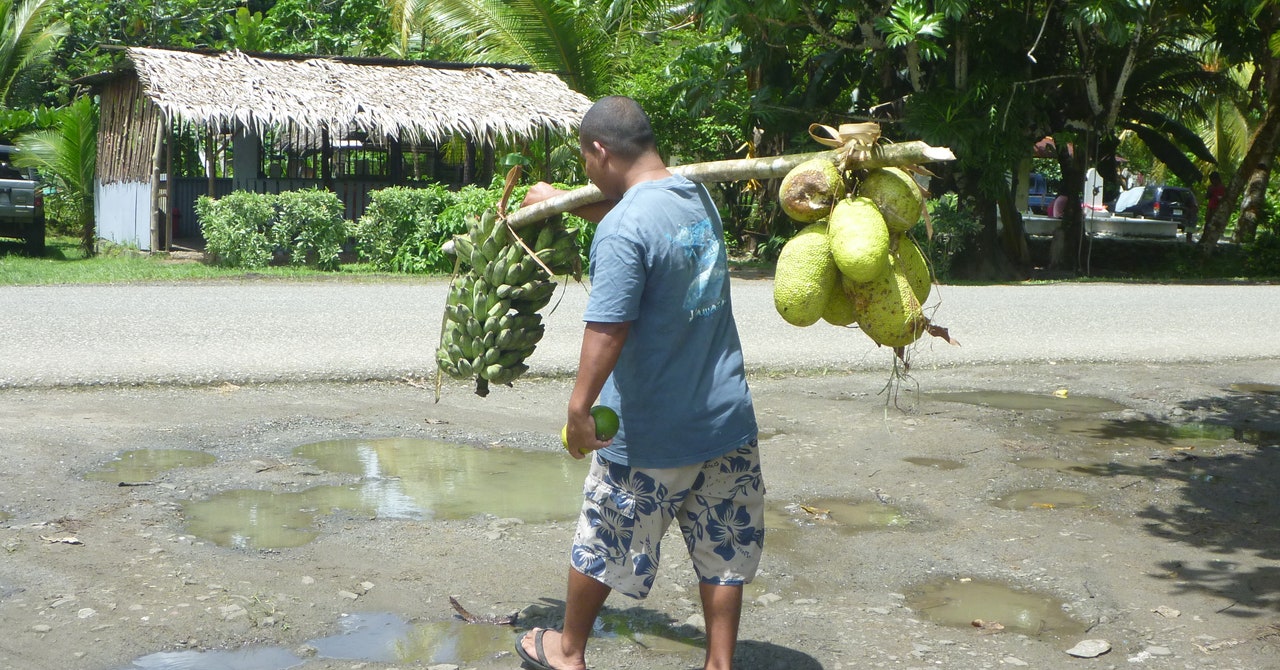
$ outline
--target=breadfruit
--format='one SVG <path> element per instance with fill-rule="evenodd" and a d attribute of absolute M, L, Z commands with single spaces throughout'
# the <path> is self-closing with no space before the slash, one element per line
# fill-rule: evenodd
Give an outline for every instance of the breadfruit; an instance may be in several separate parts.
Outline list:
<path fill-rule="evenodd" d="M 775 308 L 787 322 L 797 326 L 810 326 L 821 318 L 831 294 L 838 281 L 838 274 L 831 253 L 826 224 L 816 223 L 807 226 L 786 243 L 780 253 L 775 270 L 774 287 Z"/>
<path fill-rule="evenodd" d="M 909 231 L 920 219 L 922 210 L 922 199 L 921 190 L 909 173 L 897 168 L 883 168 L 873 170 L 862 180 L 857 189 L 857 195 L 869 198 L 874 202 L 881 213 L 891 234 Z"/>
<path fill-rule="evenodd" d="M 814 158 L 797 165 L 783 179 L 779 188 L 779 199 L 784 211 L 792 218 L 803 223 L 812 223 L 827 217 L 834 203 L 843 198 L 846 192 L 845 184 L 839 170 L 832 161 L 822 158 Z"/>
<path fill-rule="evenodd" d="M 854 303 L 843 287 L 843 283 L 838 281 L 832 291 L 822 315 L 823 320 L 833 325 L 840 326 L 847 326 L 857 321 L 857 313 Z"/>
<path fill-rule="evenodd" d="M 837 267 L 844 277 L 856 282 L 868 282 L 883 274 L 889 262 L 889 234 L 884 219 L 873 202 L 864 197 L 842 199 L 834 207 L 828 223 L 831 250 Z"/>
<path fill-rule="evenodd" d="M 918 247 L 910 237 L 905 234 L 899 234 L 896 239 L 896 250 L 898 266 L 906 277 L 919 304 L 924 305 L 930 293 L 932 282 L 932 277 L 927 261 Z"/>
<path fill-rule="evenodd" d="M 844 288 L 851 296 L 858 314 L 858 323 L 862 331 L 878 344 L 895 348 L 908 346 L 922 335 L 928 323 L 906 277 L 895 260 L 887 272 L 869 282 L 855 282 L 844 279 Z"/>

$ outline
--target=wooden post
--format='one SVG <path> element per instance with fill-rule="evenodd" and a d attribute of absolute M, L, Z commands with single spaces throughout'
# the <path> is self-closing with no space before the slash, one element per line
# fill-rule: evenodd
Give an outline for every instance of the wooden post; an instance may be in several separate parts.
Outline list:
<path fill-rule="evenodd" d="M 333 191 L 331 163 L 333 152 L 330 140 L 328 127 L 321 128 L 321 178 L 324 189 Z"/>
<path fill-rule="evenodd" d="M 166 122 L 165 127 L 166 132 L 165 143 L 165 173 L 166 177 L 165 186 L 165 223 L 168 227 L 168 232 L 165 236 L 165 251 L 171 251 L 174 237 L 176 233 L 173 216 L 176 205 L 174 197 L 174 180 L 173 165 L 174 135 L 172 123 Z"/>
<path fill-rule="evenodd" d="M 161 169 L 161 160 L 165 134 L 165 125 L 160 118 L 157 118 L 154 136 L 151 166 L 150 185 L 151 189 L 149 202 L 151 217 L 150 242 L 149 251 L 153 253 L 159 251 L 161 246 L 161 235 L 163 223 L 163 213 L 159 206 L 159 180 Z"/>
<path fill-rule="evenodd" d="M 401 142 L 398 138 L 389 138 L 388 145 L 388 160 L 390 164 L 388 174 L 390 180 L 393 185 L 399 185 L 403 180 L 403 176 L 404 172 L 403 167 L 404 161 L 403 146 Z"/>
<path fill-rule="evenodd" d="M 552 182 L 551 153 L 551 144 L 550 131 L 548 127 L 544 125 L 542 130 L 544 149 L 544 164 L 543 181 Z"/>
<path fill-rule="evenodd" d="M 206 130 L 206 151 L 207 173 L 208 177 L 207 186 L 207 195 L 211 198 L 216 197 L 216 175 L 215 152 L 214 128 L 211 124 Z"/>

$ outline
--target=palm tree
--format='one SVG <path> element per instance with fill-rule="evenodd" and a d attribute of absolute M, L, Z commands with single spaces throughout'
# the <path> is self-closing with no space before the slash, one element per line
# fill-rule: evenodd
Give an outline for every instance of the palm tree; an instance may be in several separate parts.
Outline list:
<path fill-rule="evenodd" d="M 572 88 L 592 98 L 608 91 L 613 78 L 623 70 L 615 61 L 626 51 L 629 40 L 648 28 L 661 26 L 681 3 L 670 0 L 599 0 L 583 2 L 564 0 L 387 0 L 401 36 L 401 51 L 407 51 L 410 34 L 420 33 L 458 50 L 453 57 L 467 62 L 492 61 L 526 64 L 540 71 L 559 73 Z"/>
<path fill-rule="evenodd" d="M 52 180 L 59 192 L 72 200 L 79 219 L 83 247 L 86 255 L 93 255 L 96 240 L 93 202 L 97 144 L 98 112 L 92 98 L 81 97 L 59 112 L 59 120 L 53 129 L 36 131 L 19 136 L 15 143 L 18 149 L 14 163 L 22 167 L 35 167 Z"/>
<path fill-rule="evenodd" d="M 0 0 L 0 105 L 6 101 L 15 81 L 19 75 L 51 54 L 61 38 L 67 34 L 67 25 L 59 20 L 52 20 L 55 16 L 51 11 L 51 0 L 22 0 L 16 6 L 13 0 Z"/>

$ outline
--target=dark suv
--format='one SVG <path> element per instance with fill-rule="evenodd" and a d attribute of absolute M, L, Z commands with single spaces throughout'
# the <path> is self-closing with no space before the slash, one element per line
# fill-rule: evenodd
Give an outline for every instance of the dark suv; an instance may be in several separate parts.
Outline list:
<path fill-rule="evenodd" d="M 1183 187 L 1163 186 L 1147 186 L 1131 189 L 1123 193 L 1117 198 L 1114 211 L 1116 215 L 1148 218 L 1169 221 L 1176 221 L 1180 230 L 1185 234 L 1196 229 L 1198 222 L 1198 203 L 1192 190 Z"/>

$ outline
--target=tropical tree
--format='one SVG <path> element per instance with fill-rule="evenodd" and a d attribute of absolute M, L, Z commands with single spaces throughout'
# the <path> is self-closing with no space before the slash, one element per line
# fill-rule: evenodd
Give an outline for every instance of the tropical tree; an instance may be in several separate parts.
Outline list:
<path fill-rule="evenodd" d="M 1251 240 L 1258 224 L 1263 198 L 1273 167 L 1272 162 L 1280 145 L 1280 5 L 1270 0 L 1222 0 L 1213 26 L 1215 39 L 1222 54 L 1232 63 L 1253 63 L 1255 69 L 1248 88 L 1248 113 L 1257 120 L 1252 128 L 1238 166 L 1226 181 L 1226 191 L 1221 204 L 1211 219 L 1207 221 L 1199 242 L 1204 253 L 1212 253 L 1223 234 L 1232 214 L 1240 203 L 1235 239 L 1238 243 Z"/>
<path fill-rule="evenodd" d="M 52 129 L 36 131 L 17 137 L 15 164 L 22 167 L 34 167 L 52 181 L 60 196 L 67 198 L 78 217 L 82 245 L 86 255 L 94 254 L 96 240 L 93 202 L 97 144 L 98 110 L 92 98 L 82 96 L 58 112 L 57 125 Z"/>
<path fill-rule="evenodd" d="M 22 0 L 15 4 L 14 0 L 0 0 L 0 105 L 6 102 L 17 78 L 50 56 L 68 29 L 67 25 L 55 17 L 52 0 Z"/>
<path fill-rule="evenodd" d="M 387 0 L 402 41 L 401 51 L 407 51 L 409 36 L 418 32 L 438 45 L 445 45 L 454 50 L 454 59 L 470 62 L 488 61 L 530 65 L 540 71 L 557 73 L 574 89 L 594 98 L 608 90 L 616 81 L 635 39 L 647 28 L 664 26 L 674 9 L 684 4 L 667 0 L 431 0 Z"/>

